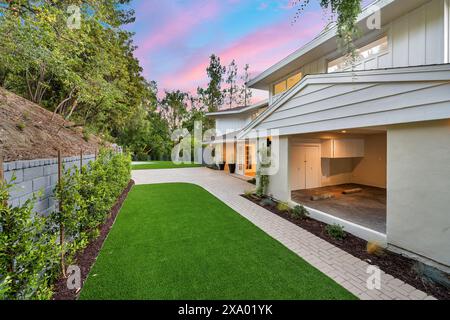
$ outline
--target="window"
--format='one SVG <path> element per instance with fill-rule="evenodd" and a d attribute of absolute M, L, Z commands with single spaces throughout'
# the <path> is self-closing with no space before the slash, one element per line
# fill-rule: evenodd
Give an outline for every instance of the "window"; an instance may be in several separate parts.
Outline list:
<path fill-rule="evenodd" d="M 360 62 L 375 57 L 380 54 L 388 50 L 388 37 L 386 36 L 363 47 L 356 50 L 356 59 Z M 345 70 L 351 68 L 352 61 L 347 57 L 341 57 L 328 63 L 328 73 L 331 73 Z"/>
<path fill-rule="evenodd" d="M 282 93 L 286 91 L 287 89 L 287 85 L 286 81 L 284 81 L 279 83 L 274 86 L 274 95 L 277 95 Z"/>
<path fill-rule="evenodd" d="M 302 72 L 295 74 L 282 81 L 275 84 L 273 90 L 273 95 L 278 95 L 290 89 L 296 85 L 298 83 L 299 83 L 302 78 Z"/>

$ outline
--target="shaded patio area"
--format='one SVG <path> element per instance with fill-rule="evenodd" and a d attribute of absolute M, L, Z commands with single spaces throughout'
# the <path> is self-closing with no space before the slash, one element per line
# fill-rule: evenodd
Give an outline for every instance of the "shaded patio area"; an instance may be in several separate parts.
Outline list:
<path fill-rule="evenodd" d="M 386 233 L 386 189 L 379 188 L 355 184 L 344 184 L 342 185 L 324 187 L 313 189 L 293 191 L 292 196 L 293 201 L 334 216 L 357 224 L 382 233 Z M 310 197 L 324 194 L 333 194 L 334 198 L 322 200 L 314 201 Z M 351 194 L 343 194 L 344 190 L 362 188 L 362 192 Z"/>

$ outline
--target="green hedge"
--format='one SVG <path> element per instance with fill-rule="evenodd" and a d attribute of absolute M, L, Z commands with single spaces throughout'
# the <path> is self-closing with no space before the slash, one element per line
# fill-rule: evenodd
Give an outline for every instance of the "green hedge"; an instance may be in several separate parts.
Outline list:
<path fill-rule="evenodd" d="M 84 249 L 92 239 L 98 236 L 100 226 L 105 222 L 111 209 L 131 178 L 131 159 L 129 155 L 116 154 L 109 150 L 102 150 L 96 160 L 79 170 L 75 167 L 66 171 L 55 191 L 55 197 L 62 200 L 61 211 L 57 211 L 45 218 L 33 212 L 34 199 L 28 201 L 22 206 L 13 208 L 5 204 L 8 198 L 11 185 L 0 181 L 0 299 L 50 299 L 52 295 L 52 285 L 65 266 L 73 261 L 76 253 Z M 60 230 L 65 230 L 62 245 L 60 241 Z"/>

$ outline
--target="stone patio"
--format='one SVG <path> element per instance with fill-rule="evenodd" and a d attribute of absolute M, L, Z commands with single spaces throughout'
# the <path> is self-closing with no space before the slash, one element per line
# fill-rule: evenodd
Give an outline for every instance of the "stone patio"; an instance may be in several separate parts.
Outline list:
<path fill-rule="evenodd" d="M 254 190 L 254 186 L 246 182 L 219 171 L 215 171 L 205 168 L 188 168 L 184 169 L 146 170 L 133 171 L 133 178 L 137 184 L 173 183 L 180 182 L 197 184 L 207 190 L 262 230 L 294 252 L 306 261 L 331 278 L 358 297 L 364 300 L 429 300 L 434 298 L 394 277 L 381 271 L 381 289 L 368 289 L 366 284 L 369 276 L 367 272 L 369 264 L 353 256 L 303 229 L 251 202 L 240 196 L 247 190 Z"/>

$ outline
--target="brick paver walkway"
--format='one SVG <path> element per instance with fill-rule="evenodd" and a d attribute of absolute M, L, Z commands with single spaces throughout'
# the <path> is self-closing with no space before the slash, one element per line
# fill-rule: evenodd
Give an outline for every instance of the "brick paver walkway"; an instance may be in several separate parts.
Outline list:
<path fill-rule="evenodd" d="M 177 169 L 133 171 L 133 178 L 137 184 L 147 184 L 181 182 L 191 183 L 199 185 L 214 195 L 272 237 L 280 242 L 315 267 L 361 299 L 378 300 L 382 299 L 419 300 L 434 298 L 419 290 L 381 271 L 381 290 L 369 290 L 366 285 L 369 274 L 367 273 L 368 263 L 353 256 L 303 229 L 251 202 L 241 197 L 245 191 L 254 189 L 254 187 L 246 182 L 221 172 L 203 168 L 188 168 L 186 169 Z"/>

